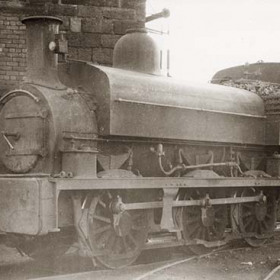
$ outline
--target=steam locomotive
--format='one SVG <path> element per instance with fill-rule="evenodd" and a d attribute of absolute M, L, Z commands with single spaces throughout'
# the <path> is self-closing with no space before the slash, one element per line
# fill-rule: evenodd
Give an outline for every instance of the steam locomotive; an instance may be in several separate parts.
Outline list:
<path fill-rule="evenodd" d="M 69 60 L 59 63 L 57 57 L 67 52 L 67 41 L 59 32 L 60 19 L 48 16 L 34 16 L 23 19 L 27 29 L 28 63 L 26 79 L 19 87 L 4 94 L 0 99 L 0 159 L 0 229 L 2 240 L 31 257 L 38 258 L 52 254 L 61 255 L 76 239 L 83 254 L 110 268 L 117 268 L 132 264 L 144 249 L 173 246 L 183 246 L 200 253 L 225 244 L 233 238 L 244 238 L 251 246 L 259 246 L 271 237 L 275 228 L 280 169 L 279 144 L 279 117 L 270 118 L 265 113 L 263 100 L 256 94 L 245 90 L 212 84 L 202 85 L 188 84 L 160 74 L 160 53 L 157 46 L 145 29 L 130 30 L 118 41 L 114 50 L 113 67 L 102 66 L 89 62 Z"/>

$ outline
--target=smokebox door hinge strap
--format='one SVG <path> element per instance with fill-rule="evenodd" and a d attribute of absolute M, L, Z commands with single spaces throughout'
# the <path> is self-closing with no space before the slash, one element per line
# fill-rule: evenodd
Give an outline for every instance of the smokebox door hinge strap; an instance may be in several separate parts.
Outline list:
<path fill-rule="evenodd" d="M 39 102 L 40 100 L 40 99 L 28 91 L 20 89 L 16 90 L 14 90 L 7 93 L 0 98 L 0 104 L 4 102 L 5 101 L 10 100 L 8 99 L 7 98 L 14 95 L 26 95 L 32 98 L 35 102 Z"/>

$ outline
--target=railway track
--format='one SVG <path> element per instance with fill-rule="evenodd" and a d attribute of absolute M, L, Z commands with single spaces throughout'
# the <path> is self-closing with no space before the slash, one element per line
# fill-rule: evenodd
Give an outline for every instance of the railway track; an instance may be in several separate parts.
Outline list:
<path fill-rule="evenodd" d="M 280 253 L 280 237 L 276 241 L 256 249 L 252 249 L 240 242 L 227 245 L 222 249 L 215 250 L 210 253 L 198 256 L 192 255 L 186 255 L 176 249 L 168 260 L 159 259 L 158 261 L 151 263 L 143 262 L 144 255 L 142 258 L 142 262 L 126 268 L 117 270 L 98 270 L 74 273 L 41 278 L 29 278 L 35 280 L 77 280 L 75 279 L 84 280 L 92 279 L 121 280 L 171 280 L 184 279 L 187 274 L 189 279 L 193 280 L 206 279 L 212 280 L 217 279 L 238 279 L 234 273 L 230 273 L 227 269 L 210 265 L 211 261 L 222 259 L 230 255 L 236 260 L 236 256 L 242 257 L 249 252 L 259 254 L 264 250 L 278 249 Z M 279 279 L 280 271 L 280 265 L 279 267 L 273 264 L 268 265 L 268 263 L 261 273 L 258 267 L 253 268 L 253 264 L 249 262 L 240 262 L 243 270 L 237 275 L 243 274 L 243 278 L 247 280 L 255 279 L 264 280 L 272 280 Z M 148 255 L 151 260 L 154 256 L 152 255 Z M 157 257 L 157 259 L 159 254 L 155 253 Z M 165 251 L 161 251 L 163 255 Z"/>
<path fill-rule="evenodd" d="M 259 260 L 265 267 L 262 272 L 257 272 L 262 276 L 254 279 L 264 280 L 270 280 L 279 273 L 278 269 L 274 271 L 280 263 L 280 233 L 278 228 L 275 235 L 275 241 L 260 248 L 254 249 L 244 245 L 244 243 L 239 241 L 234 241 L 220 249 L 216 250 L 209 254 L 197 256 L 190 253 L 186 254 L 180 247 L 165 248 L 153 250 L 147 250 L 143 252 L 136 264 L 126 268 L 117 270 L 106 270 L 99 267 L 92 269 L 92 264 L 90 259 L 78 257 L 76 254 L 69 254 L 52 264 L 38 263 L 29 259 L 16 265 L 12 265 L 0 266 L 0 278 L 12 280 L 35 279 L 53 280 L 56 279 L 64 280 L 73 279 L 95 279 L 99 278 L 104 279 L 138 280 L 163 279 L 168 276 L 166 279 L 173 279 L 169 272 L 174 275 L 178 274 L 176 280 L 180 278 L 180 274 L 192 275 L 194 280 L 204 278 L 194 278 L 199 276 L 199 273 L 208 273 L 206 280 L 209 276 L 213 272 L 213 268 L 220 266 L 221 260 L 226 257 L 231 264 L 231 255 L 233 260 L 240 259 L 235 265 L 237 266 L 241 264 L 241 270 L 248 268 L 252 270 L 256 262 L 253 265 L 247 264 L 253 261 L 257 255 L 263 252 L 263 255 L 274 256 L 274 262 L 266 264 L 267 260 Z M 225 263 L 219 272 L 228 272 Z M 251 252 L 247 259 L 241 259 L 240 257 L 247 254 L 248 255 L 247 251 Z M 210 262 L 221 257 L 220 260 Z M 222 275 L 221 278 L 217 277 L 216 279 L 223 279 Z M 160 247 L 160 242 L 156 245 Z M 273 252 L 269 251 L 273 247 Z M 249 279 L 246 274 L 246 280 Z M 205 269 L 201 270 L 202 266 Z M 231 275 L 234 275 L 234 270 Z M 273 271 L 273 274 L 269 274 Z"/>

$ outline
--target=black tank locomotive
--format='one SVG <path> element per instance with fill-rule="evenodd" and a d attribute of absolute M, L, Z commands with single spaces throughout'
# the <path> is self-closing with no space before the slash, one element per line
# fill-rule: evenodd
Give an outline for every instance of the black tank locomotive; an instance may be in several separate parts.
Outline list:
<path fill-rule="evenodd" d="M 159 52 L 153 40 L 144 29 L 129 31 L 117 44 L 114 51 L 114 67 L 105 67 L 88 62 L 68 60 L 58 64 L 56 55 L 65 53 L 67 48 L 65 39 L 57 33 L 61 21 L 55 17 L 35 17 L 24 18 L 28 36 L 28 67 L 26 80 L 19 87 L 8 92 L 1 97 L 0 124 L 1 129 L 0 146 L 1 153 L 0 184 L 0 230 L 8 243 L 35 258 L 53 253 L 59 255 L 69 247 L 76 236 L 82 252 L 111 269 L 131 264 L 143 249 L 178 245 L 187 246 L 196 252 L 207 251 L 224 244 L 233 238 L 243 238 L 252 246 L 263 244 L 271 235 L 275 228 L 278 188 L 280 179 L 268 175 L 279 166 L 277 131 L 267 123 L 263 100 L 255 94 L 244 90 L 216 85 L 197 85 L 184 83 L 160 75 Z M 153 237 L 165 236 L 165 243 L 152 243 Z"/>

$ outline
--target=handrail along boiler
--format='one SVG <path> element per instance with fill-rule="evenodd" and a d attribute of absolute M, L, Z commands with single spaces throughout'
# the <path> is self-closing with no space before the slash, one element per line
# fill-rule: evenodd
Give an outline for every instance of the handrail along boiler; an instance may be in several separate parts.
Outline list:
<path fill-rule="evenodd" d="M 58 31 L 61 20 L 47 16 L 34 16 L 22 20 L 27 27 L 28 63 L 26 79 L 19 87 L 4 94 L 0 100 L 0 151 L 1 164 L 0 175 L 0 230 L 5 241 L 34 258 L 63 253 L 77 237 L 82 252 L 107 267 L 116 268 L 128 265 L 134 261 L 143 249 L 168 246 L 185 246 L 196 252 L 205 252 L 234 238 L 243 238 L 252 246 L 263 244 L 271 235 L 275 229 L 278 186 L 279 157 L 273 153 L 279 151 L 279 143 L 267 140 L 278 132 L 268 127 L 262 99 L 255 94 L 244 90 L 216 85 L 198 85 L 186 83 L 162 76 L 160 66 L 160 52 L 155 43 L 145 29 L 130 30 L 118 42 L 114 50 L 113 67 L 105 67 L 88 62 L 68 60 L 58 64 L 57 56 L 67 52 L 67 41 Z M 152 242 L 155 237 L 164 237 L 164 242 Z"/>

